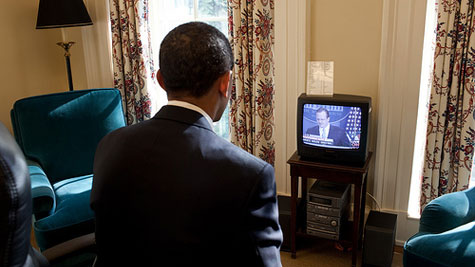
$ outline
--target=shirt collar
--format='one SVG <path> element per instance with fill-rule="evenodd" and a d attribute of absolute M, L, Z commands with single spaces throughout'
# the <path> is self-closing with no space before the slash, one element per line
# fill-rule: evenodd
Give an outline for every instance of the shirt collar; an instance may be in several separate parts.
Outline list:
<path fill-rule="evenodd" d="M 204 110 L 197 106 L 188 102 L 176 100 L 169 100 L 167 104 L 168 105 L 176 106 L 181 107 L 195 111 L 199 113 L 204 116 L 209 123 L 212 129 L 213 129 L 213 122 L 211 118 Z"/>

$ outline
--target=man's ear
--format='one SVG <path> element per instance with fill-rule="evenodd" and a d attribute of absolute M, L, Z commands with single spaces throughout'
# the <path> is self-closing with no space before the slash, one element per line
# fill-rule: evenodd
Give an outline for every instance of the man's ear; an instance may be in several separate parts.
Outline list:
<path fill-rule="evenodd" d="M 228 89 L 230 85 L 230 81 L 232 73 L 231 71 L 225 73 L 219 77 L 219 91 L 224 97 L 228 98 L 229 94 L 230 93 Z"/>
<path fill-rule="evenodd" d="M 166 88 L 164 82 L 163 77 L 161 73 L 160 68 L 157 72 L 157 80 L 162 89 L 166 91 Z"/>

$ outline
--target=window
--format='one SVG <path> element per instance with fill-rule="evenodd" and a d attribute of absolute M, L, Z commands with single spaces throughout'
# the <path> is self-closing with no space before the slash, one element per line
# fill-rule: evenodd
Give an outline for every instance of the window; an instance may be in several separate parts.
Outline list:
<path fill-rule="evenodd" d="M 161 42 L 167 33 L 175 27 L 181 24 L 191 21 L 201 21 L 209 24 L 217 28 L 228 37 L 228 25 L 227 4 L 227 0 L 153 0 L 148 3 L 150 3 L 151 39 L 154 53 L 153 58 L 158 70 L 158 53 Z M 217 134 L 229 140 L 229 112 L 227 107 L 222 117 L 219 122 L 214 123 L 214 129 Z M 167 98 L 164 90 L 156 90 L 159 92 L 151 92 L 153 105 L 152 111 L 154 115 L 161 107 L 167 103 Z"/>
<path fill-rule="evenodd" d="M 426 139 L 427 122 L 428 104 L 431 87 L 431 78 L 433 65 L 433 61 L 435 49 L 435 30 L 437 19 L 437 11 L 434 7 L 436 7 L 435 0 L 427 0 L 426 21 L 424 39 L 422 65 L 421 72 L 419 97 L 416 133 L 414 149 L 412 175 L 410 189 L 408 213 L 410 217 L 418 218 L 420 217 L 419 210 L 420 205 L 421 181 L 420 177 L 423 172 L 425 143 Z"/>

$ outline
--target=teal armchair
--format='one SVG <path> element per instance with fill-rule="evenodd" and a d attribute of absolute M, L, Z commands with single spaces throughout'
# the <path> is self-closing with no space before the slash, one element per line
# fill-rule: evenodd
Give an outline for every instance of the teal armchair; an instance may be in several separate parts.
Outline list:
<path fill-rule="evenodd" d="M 98 142 L 108 133 L 125 125 L 120 93 L 117 89 L 92 89 L 37 96 L 22 99 L 15 102 L 11 114 L 12 125 L 16 140 L 26 157 L 31 180 L 31 193 L 33 201 L 33 226 L 38 247 L 43 250 L 70 239 L 94 232 L 94 214 L 89 205 L 94 155 Z"/>
<path fill-rule="evenodd" d="M 447 194 L 433 200 L 425 207 L 421 215 L 418 233 L 407 240 L 404 246 L 403 262 L 405 267 L 418 266 L 475 266 L 475 187 L 463 191 Z"/>

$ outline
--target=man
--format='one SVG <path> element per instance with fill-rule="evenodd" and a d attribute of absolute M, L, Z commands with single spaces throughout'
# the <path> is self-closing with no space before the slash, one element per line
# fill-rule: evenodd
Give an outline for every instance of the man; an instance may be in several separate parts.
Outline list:
<path fill-rule="evenodd" d="M 333 146 L 337 146 L 350 147 L 350 142 L 347 135 L 345 131 L 339 127 L 330 124 L 330 118 L 328 110 L 322 107 L 317 110 L 316 115 L 317 126 L 307 129 L 306 134 L 309 134 L 319 136 L 323 140 L 328 140 Z"/>
<path fill-rule="evenodd" d="M 169 102 L 150 120 L 114 131 L 103 139 L 98 146 L 94 164 L 94 178 L 90 204 L 96 215 L 96 239 L 98 250 L 97 266 L 281 266 L 279 250 L 282 240 L 282 235 L 278 220 L 278 211 L 273 167 L 216 135 L 212 129 L 212 122 L 220 119 L 230 97 L 233 57 L 230 45 L 226 37 L 214 27 L 197 21 L 178 26 L 165 37 L 160 48 L 160 69 L 157 74 L 158 81 L 167 93 Z"/>

